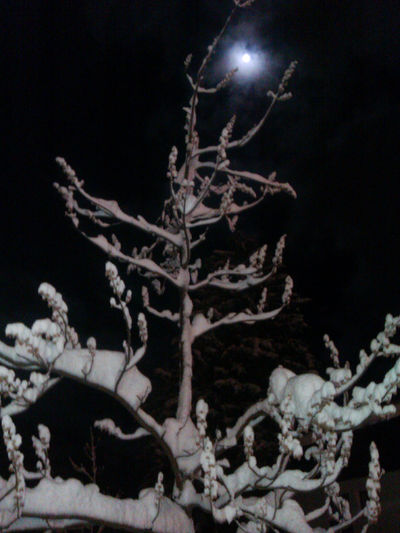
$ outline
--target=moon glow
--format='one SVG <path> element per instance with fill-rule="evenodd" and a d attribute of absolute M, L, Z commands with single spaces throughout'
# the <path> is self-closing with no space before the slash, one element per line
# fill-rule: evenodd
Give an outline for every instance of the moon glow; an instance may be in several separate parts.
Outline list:
<path fill-rule="evenodd" d="M 235 80 L 242 82 L 248 81 L 256 79 L 265 68 L 267 59 L 265 53 L 253 47 L 250 51 L 247 44 L 239 41 L 240 42 L 233 43 L 227 51 L 226 60 L 226 64 L 229 69 L 233 69 L 237 68 L 238 72 L 235 76 Z"/>

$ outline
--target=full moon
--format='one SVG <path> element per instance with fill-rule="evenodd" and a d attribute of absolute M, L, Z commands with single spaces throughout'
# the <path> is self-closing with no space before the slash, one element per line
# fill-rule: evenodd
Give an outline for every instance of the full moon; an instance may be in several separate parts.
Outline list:
<path fill-rule="evenodd" d="M 240 41 L 234 43 L 227 49 L 225 66 L 230 69 L 239 69 L 234 79 L 242 83 L 248 81 L 255 80 L 263 71 L 266 67 L 267 59 L 267 54 L 259 49 L 255 46 L 250 47 L 249 43 L 241 42 Z"/>

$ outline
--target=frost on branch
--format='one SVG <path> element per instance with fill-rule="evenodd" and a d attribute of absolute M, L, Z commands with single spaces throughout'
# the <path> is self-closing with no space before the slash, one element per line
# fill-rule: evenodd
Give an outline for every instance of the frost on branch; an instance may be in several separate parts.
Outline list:
<path fill-rule="evenodd" d="M 371 458 L 369 464 L 369 473 L 366 485 L 368 496 L 365 515 L 370 523 L 377 523 L 379 515 L 381 511 L 379 494 L 381 488 L 380 481 L 383 471 L 380 466 L 379 459 L 379 454 L 376 446 L 373 441 L 370 446 L 370 452 Z"/>
<path fill-rule="evenodd" d="M 16 431 L 15 425 L 9 415 L 2 416 L 2 423 L 3 437 L 7 452 L 7 455 L 10 463 L 9 470 L 13 473 L 8 483 L 12 485 L 13 498 L 11 508 L 4 509 L 0 509 L 0 524 L 2 528 L 6 527 L 16 519 L 21 516 L 25 498 L 25 482 L 23 461 L 24 457 L 22 453 L 19 449 L 22 443 L 22 438 Z"/>
<path fill-rule="evenodd" d="M 279 298 L 271 298 L 267 285 L 282 265 L 286 236 L 280 237 L 271 256 L 265 243 L 236 264 L 229 259 L 216 269 L 206 269 L 204 242 L 219 222 L 234 232 L 246 212 L 259 205 L 266 197 L 282 192 L 296 197 L 290 184 L 279 181 L 273 167 L 259 173 L 243 169 L 231 151 L 245 147 L 264 125 L 275 106 L 291 97 L 288 87 L 297 63 L 291 62 L 274 91 L 267 92 L 264 112 L 252 128 L 239 132 L 237 116 L 229 116 L 208 134 L 212 144 L 204 144 L 199 111 L 204 99 L 233 84 L 235 71 L 230 71 L 215 85 L 209 85 L 207 71 L 234 13 L 252 5 L 255 0 L 234 0 L 232 11 L 218 36 L 210 44 L 196 72 L 191 56 L 184 62 L 190 93 L 186 106 L 183 140 L 172 140 L 166 168 L 168 194 L 156 223 L 122 210 L 117 201 L 100 198 L 87 191 L 84 182 L 63 158 L 56 159 L 65 177 L 65 184 L 55 184 L 74 228 L 106 255 L 105 275 L 112 293 L 109 303 L 122 315 L 121 351 L 100 348 L 94 336 L 81 345 L 76 330 L 70 326 L 67 306 L 62 296 L 49 283 L 40 284 L 39 293 L 49 306 L 50 317 L 37 320 L 30 327 L 22 323 L 8 324 L 5 334 L 15 341 L 13 347 L 0 343 L 0 380 L 2 427 L 11 474 L 8 480 L 0 480 L 0 526 L 5 531 L 103 525 L 116 529 L 170 533 L 194 533 L 193 511 L 200 509 L 218 523 L 233 523 L 238 530 L 250 533 L 272 531 L 311 533 L 313 520 L 324 515 L 335 521 L 334 531 L 343 529 L 359 518 L 375 523 L 380 511 L 379 496 L 381 471 L 377 449 L 372 443 L 367 485 L 368 501 L 360 516 L 351 517 L 347 500 L 340 494 L 338 478 L 350 460 L 354 430 L 376 417 L 383 418 L 395 412 L 391 403 L 400 383 L 400 348 L 393 339 L 400 325 L 400 318 L 387 315 L 383 331 L 372 340 L 369 350 L 362 350 L 355 370 L 339 357 L 339 352 L 328 335 L 323 338 L 332 360 L 326 379 L 311 373 L 297 374 L 279 365 L 267 380 L 258 400 L 247 408 L 231 426 L 212 432 L 206 420 L 209 412 L 220 408 L 200 398 L 194 406 L 192 385 L 197 353 L 193 348 L 199 336 L 207 341 L 209 332 L 236 324 L 243 326 L 274 319 L 290 304 L 294 283 L 287 275 Z M 50 430 L 41 423 L 32 441 L 37 458 L 36 471 L 28 471 L 23 465 L 22 443 L 10 416 L 24 411 L 61 378 L 69 378 L 106 393 L 120 403 L 130 415 L 133 429 L 126 433 L 110 418 L 96 421 L 94 426 L 120 440 L 153 439 L 166 458 L 167 467 L 133 500 L 103 495 L 96 484 L 84 485 L 76 479 L 53 478 L 49 460 Z M 152 385 L 139 367 L 159 329 L 159 321 L 166 319 L 177 337 L 180 350 L 180 372 L 178 383 L 171 385 L 169 403 L 177 406 L 173 416 L 158 421 L 145 404 Z M 271 462 L 256 456 L 260 427 L 268 416 L 280 428 L 276 437 L 277 455 Z M 358 382 L 375 359 L 396 358 L 381 382 L 361 387 Z M 258 293 L 252 302 L 233 312 L 223 312 L 222 297 L 253 288 Z M 305 516 L 296 495 L 321 490 L 327 501 Z M 219 292 L 221 299 L 207 310 L 198 309 L 196 297 L 204 288 Z M 130 274 L 142 281 L 142 299 L 137 308 L 131 303 Z M 139 249 L 121 226 L 141 232 L 147 240 Z M 231 461 L 230 451 L 237 446 L 241 461 Z M 171 346 L 162 346 L 168 367 Z M 126 276 L 122 275 L 121 264 L 126 267 Z"/>
<path fill-rule="evenodd" d="M 246 458 L 248 462 L 253 456 L 254 432 L 251 426 L 247 425 L 244 430 L 243 434 L 244 446 L 244 450 Z"/>
<path fill-rule="evenodd" d="M 37 469 L 40 474 L 44 477 L 50 477 L 50 463 L 48 453 L 50 442 L 50 432 L 48 428 L 43 424 L 39 424 L 38 429 L 39 434 L 39 438 L 32 436 L 32 441 L 38 460 L 37 465 Z"/>
<path fill-rule="evenodd" d="M 202 398 L 197 402 L 196 407 L 197 427 L 199 435 L 201 441 L 206 437 L 207 424 L 208 405 Z"/>
<path fill-rule="evenodd" d="M 217 469 L 215 456 L 213 450 L 213 446 L 211 441 L 207 436 L 203 443 L 203 450 L 201 454 L 200 460 L 201 466 L 203 470 L 204 476 L 204 495 L 212 500 L 216 500 L 218 495 Z"/>

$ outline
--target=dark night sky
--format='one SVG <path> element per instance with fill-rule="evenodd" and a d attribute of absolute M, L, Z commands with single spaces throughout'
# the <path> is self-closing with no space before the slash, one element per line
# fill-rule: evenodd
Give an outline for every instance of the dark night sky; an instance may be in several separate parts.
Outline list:
<path fill-rule="evenodd" d="M 102 284 L 103 262 L 97 250 L 88 249 L 63 218 L 62 207 L 51 185 L 60 175 L 53 158 L 64 155 L 95 194 L 116 198 L 133 213 L 143 212 L 154 218 L 165 192 L 165 165 L 171 144 L 182 142 L 182 107 L 188 94 L 181 66 L 187 52 L 200 53 L 221 25 L 230 1 L 132 1 L 30 2 L 1 2 L 2 85 L 6 87 L 2 103 L 1 223 L 2 227 L 1 324 L 22 317 L 32 318 L 37 303 L 36 288 L 43 278 L 55 284 L 73 302 L 86 309 L 77 315 L 90 325 L 90 299 L 102 300 L 95 287 Z M 253 123 L 265 104 L 265 89 L 272 87 L 289 61 L 297 58 L 300 66 L 291 86 L 296 98 L 277 109 L 262 134 L 249 149 L 242 165 L 266 172 L 277 169 L 279 179 L 291 182 L 298 192 L 298 201 L 272 199 L 257 211 L 255 223 L 246 222 L 245 229 L 271 241 L 284 230 L 288 233 L 287 263 L 301 294 L 313 299 L 308 311 L 317 333 L 328 330 L 340 346 L 353 353 L 379 329 L 386 311 L 400 313 L 398 269 L 399 250 L 397 125 L 398 13 L 396 2 L 368 0 L 339 3 L 333 0 L 272 2 L 260 0 L 237 20 L 228 35 L 230 42 L 240 40 L 265 52 L 270 65 L 265 76 L 227 91 L 227 103 L 219 100 L 217 111 L 208 105 L 203 119 L 220 127 L 235 110 L 243 127 Z M 228 45 L 221 45 L 222 59 Z M 232 95 L 238 89 L 241 99 Z"/>
<path fill-rule="evenodd" d="M 45 309 L 36 293 L 39 282 L 47 280 L 63 293 L 71 309 L 71 321 L 85 337 L 92 334 L 118 348 L 122 338 L 114 339 L 118 320 L 107 307 L 108 294 L 104 277 L 104 256 L 86 245 L 63 216 L 63 207 L 51 184 L 62 177 L 53 159 L 62 154 L 85 181 L 89 190 L 100 196 L 117 199 L 125 209 L 154 219 L 166 191 L 165 167 L 171 145 L 182 142 L 183 106 L 188 95 L 181 64 L 188 53 L 194 51 L 196 60 L 222 24 L 231 3 L 227 0 L 31 1 L 3 0 L 0 5 L 1 84 L 5 90 L 1 106 L 2 125 L 0 215 L 1 234 L 0 321 L 2 330 L 8 322 L 39 318 Z M 398 3 L 391 0 L 310 0 L 260 1 L 235 22 L 221 48 L 222 59 L 229 44 L 238 39 L 265 52 L 269 66 L 262 78 L 228 89 L 226 102 L 219 98 L 216 110 L 208 105 L 202 117 L 209 125 L 216 124 L 215 137 L 234 111 L 238 113 L 240 127 L 251 126 L 266 104 L 266 90 L 275 87 L 280 75 L 291 60 L 297 59 L 300 65 L 291 85 L 294 99 L 276 108 L 270 121 L 242 161 L 248 170 L 276 171 L 281 181 L 290 181 L 298 193 L 298 200 L 272 198 L 242 227 L 273 245 L 280 233 L 288 232 L 287 266 L 301 295 L 312 299 L 305 312 L 314 330 L 315 349 L 322 354 L 321 334 L 328 332 L 348 357 L 357 352 L 381 329 L 386 312 L 400 313 L 400 280 L 398 274 L 400 237 L 397 133 L 398 55 Z"/>

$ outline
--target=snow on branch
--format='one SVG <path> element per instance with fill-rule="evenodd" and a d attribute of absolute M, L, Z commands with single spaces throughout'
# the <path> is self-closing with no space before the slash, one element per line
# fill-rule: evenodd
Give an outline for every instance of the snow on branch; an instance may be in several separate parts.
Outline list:
<path fill-rule="evenodd" d="M 292 95 L 286 91 L 287 85 L 293 75 L 297 65 L 297 61 L 293 61 L 285 71 L 280 83 L 276 92 L 269 91 L 268 96 L 272 99 L 264 114 L 255 126 L 254 126 L 240 138 L 229 143 L 227 149 L 243 147 L 244 146 L 253 139 L 263 126 L 270 114 L 273 108 L 278 101 L 284 101 L 290 99 Z M 216 146 L 210 146 L 199 150 L 195 154 L 196 156 L 205 153 L 217 151 L 218 147 Z"/>
<path fill-rule="evenodd" d="M 276 309 L 271 311 L 260 313 L 253 313 L 245 311 L 244 312 L 232 313 L 214 322 L 211 322 L 204 317 L 204 315 L 199 314 L 194 317 L 193 322 L 193 337 L 197 338 L 206 333 L 223 325 L 231 325 L 240 323 L 249 324 L 254 324 L 255 322 L 268 320 L 276 317 L 282 309 L 282 306 Z"/>
<path fill-rule="evenodd" d="M 143 305 L 147 311 L 153 315 L 163 319 L 167 319 L 172 322 L 177 323 L 179 320 L 179 313 L 174 313 L 167 309 L 160 311 L 156 309 L 150 305 L 149 294 L 147 287 L 143 285 L 142 290 L 142 297 Z"/>
<path fill-rule="evenodd" d="M 13 377 L 7 378 L 7 389 L 3 388 L 4 382 L 3 380 L 1 394 L 5 398 L 9 398 L 12 400 L 1 408 L 1 416 L 7 415 L 12 416 L 23 412 L 30 408 L 37 400 L 60 381 L 60 378 L 50 378 L 49 375 L 45 375 L 35 372 L 31 372 L 29 380 L 21 380 Z M 13 371 L 4 367 L 0 366 L 0 372 L 3 378 L 5 373 L 9 376 L 13 376 Z"/>
<path fill-rule="evenodd" d="M 272 267 L 268 273 L 263 272 L 266 257 L 267 245 L 264 245 L 248 258 L 248 265 L 242 264 L 232 268 L 228 259 L 225 266 L 210 273 L 205 279 L 198 281 L 196 275 L 196 281 L 187 287 L 189 291 L 193 292 L 202 288 L 207 287 L 219 288 L 226 290 L 241 291 L 264 283 L 274 275 L 282 263 L 282 259 L 286 236 L 284 234 L 278 241 L 272 263 Z M 292 286 L 291 277 L 286 277 L 286 294 L 285 299 L 289 300 Z M 262 310 L 264 308 L 265 300 L 261 305 Z M 266 299 L 266 293 L 261 297 Z"/>
<path fill-rule="evenodd" d="M 392 343 L 390 340 L 396 333 L 400 325 L 400 317 L 394 317 L 390 314 L 386 315 L 384 330 L 378 334 L 376 338 L 371 341 L 370 347 L 371 353 L 368 355 L 365 350 L 361 350 L 359 354 L 359 362 L 356 368 L 356 373 L 352 376 L 348 376 L 344 383 L 340 386 L 336 392 L 337 396 L 341 395 L 355 385 L 364 374 L 371 364 L 379 357 L 392 357 L 400 355 L 400 346 Z"/>
<path fill-rule="evenodd" d="M 139 271 L 145 271 L 157 277 L 161 277 L 171 283 L 174 287 L 179 287 L 179 280 L 175 279 L 170 274 L 151 259 L 127 255 L 121 251 L 120 247 L 112 243 L 103 235 L 99 235 L 96 237 L 90 237 L 85 235 L 88 239 L 91 242 L 104 251 L 108 255 L 121 261 L 128 264 L 133 269 L 139 269 Z"/>
<path fill-rule="evenodd" d="M 110 419 L 102 419 L 104 420 L 99 420 L 94 423 L 95 427 L 110 434 L 111 435 L 116 437 L 122 440 L 133 440 L 138 439 L 142 437 L 151 435 L 151 433 L 143 428 L 138 428 L 134 433 L 128 434 L 123 433 L 119 427 L 115 425 L 114 421 Z"/>
<path fill-rule="evenodd" d="M 160 499 L 155 489 L 148 489 L 140 494 L 138 499 L 120 499 L 109 496 L 103 495 L 95 484 L 85 485 L 75 479 L 64 480 L 58 478 L 54 479 L 43 479 L 33 488 L 27 488 L 25 492 L 24 504 L 20 516 L 29 524 L 28 519 L 33 518 L 33 525 L 38 518 L 52 521 L 62 520 L 67 516 L 74 520 L 104 525 L 117 529 L 127 529 L 133 531 L 149 531 L 161 533 L 176 533 L 177 531 L 194 532 L 192 522 L 180 507 L 165 496 Z M 13 506 L 15 495 L 14 490 L 0 501 L 0 516 L 5 516 Z M 8 527 L 7 531 L 16 531 L 20 530 L 17 520 Z"/>
<path fill-rule="evenodd" d="M 42 477 L 51 478 L 51 471 L 50 462 L 48 454 L 50 443 L 50 439 L 51 437 L 49 429 L 43 424 L 39 424 L 38 431 L 39 437 L 32 436 L 32 441 L 34 449 L 38 459 L 37 466 L 38 471 Z"/>
<path fill-rule="evenodd" d="M 239 417 L 234 426 L 226 429 L 226 437 L 225 437 L 217 442 L 217 449 L 225 449 L 236 445 L 238 439 L 248 425 L 252 426 L 262 422 L 266 416 L 269 416 L 277 421 L 280 418 L 278 412 L 268 399 L 266 398 L 249 407 L 243 415 Z"/>
<path fill-rule="evenodd" d="M 22 453 L 19 449 L 22 443 L 22 438 L 16 431 L 15 425 L 9 415 L 2 416 L 1 422 L 3 433 L 3 437 L 7 452 L 8 458 L 10 462 L 10 471 L 13 473 L 10 480 L 13 486 L 13 490 L 3 496 L 2 501 L 8 498 L 11 500 L 11 504 L 4 513 L 2 510 L 0 501 L 0 527 L 6 527 L 16 519 L 22 515 L 22 510 L 25 500 L 26 486 L 25 482 L 23 461 L 24 457 Z M 10 497 L 10 492 L 12 496 Z"/>
<path fill-rule="evenodd" d="M 105 214 L 117 221 L 125 223 L 141 230 L 148 234 L 156 236 L 177 246 L 181 244 L 178 236 L 170 233 L 155 225 L 148 222 L 141 216 L 135 218 L 124 213 L 120 208 L 117 202 L 97 198 L 87 193 L 83 188 L 84 184 L 83 180 L 79 180 L 74 170 L 67 163 L 64 158 L 58 157 L 56 160 L 62 169 L 67 179 L 70 184 L 68 188 L 62 187 L 56 183 L 54 185 L 57 190 L 62 196 L 66 204 L 68 215 L 72 217 L 75 224 L 78 225 L 77 214 L 86 216 L 92 220 L 97 221 L 101 216 Z M 81 196 L 92 204 L 98 211 L 87 211 L 78 210 L 79 206 L 74 198 L 74 191 L 77 191 Z"/>

